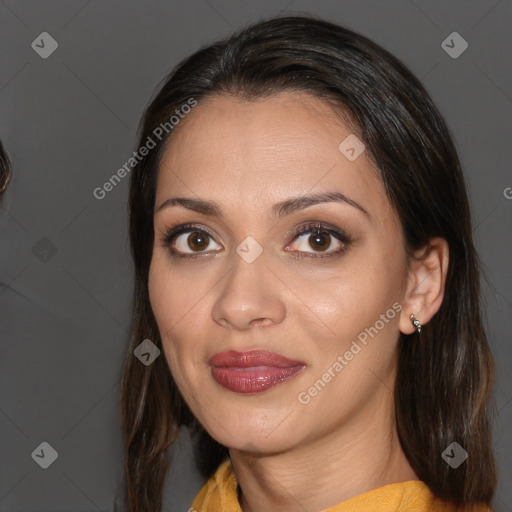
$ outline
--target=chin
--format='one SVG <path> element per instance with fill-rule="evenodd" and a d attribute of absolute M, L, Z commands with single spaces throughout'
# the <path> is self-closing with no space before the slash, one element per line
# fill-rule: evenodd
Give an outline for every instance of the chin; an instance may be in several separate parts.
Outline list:
<path fill-rule="evenodd" d="M 209 414 L 203 414 L 200 420 L 203 426 L 216 441 L 230 449 L 251 452 L 272 453 L 284 451 L 291 448 L 296 444 L 298 431 L 296 427 L 286 421 L 287 412 L 283 415 L 274 411 L 248 410 L 239 410 L 233 415 L 233 406 L 230 407 L 219 407 L 214 410 L 208 410 Z"/>
<path fill-rule="evenodd" d="M 278 437 L 269 437 L 264 433 L 247 432 L 246 435 L 237 434 L 236 437 L 220 436 L 216 440 L 231 450 L 236 450 L 244 453 L 268 455 L 280 453 L 292 449 L 294 444 L 287 435 L 286 440 L 280 436 Z"/>

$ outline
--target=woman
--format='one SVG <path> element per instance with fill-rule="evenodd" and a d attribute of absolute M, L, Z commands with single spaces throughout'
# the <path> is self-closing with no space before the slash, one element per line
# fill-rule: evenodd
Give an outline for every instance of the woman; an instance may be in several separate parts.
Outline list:
<path fill-rule="evenodd" d="M 487 510 L 497 482 L 486 410 L 495 370 L 480 318 L 478 266 L 472 239 L 468 201 L 458 156 L 443 118 L 418 80 L 394 56 L 361 35 L 327 22 L 306 16 L 272 19 L 249 26 L 229 39 L 202 49 L 175 67 L 146 111 L 141 124 L 139 158 L 132 170 L 129 201 L 131 246 L 136 270 L 132 338 L 124 368 L 122 415 L 125 438 L 126 507 L 130 511 L 160 510 L 168 449 L 184 425 L 197 435 L 199 462 L 208 480 L 190 507 L 197 511 L 408 510 L 420 511 Z M 163 353 L 150 364 L 143 364 L 132 352 L 147 338 Z"/>

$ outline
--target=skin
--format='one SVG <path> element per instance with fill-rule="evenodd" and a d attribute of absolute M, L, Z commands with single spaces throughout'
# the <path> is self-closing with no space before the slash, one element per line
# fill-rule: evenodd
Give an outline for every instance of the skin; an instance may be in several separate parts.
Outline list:
<path fill-rule="evenodd" d="M 413 312 L 425 325 L 441 305 L 448 262 L 447 242 L 432 238 L 430 251 L 418 250 L 414 258 L 407 255 L 400 223 L 365 151 L 355 161 L 349 161 L 337 147 L 352 131 L 328 104 L 305 93 L 287 92 L 250 103 L 227 96 L 212 96 L 200 102 L 178 127 L 169 140 L 159 168 L 155 210 L 171 195 L 216 201 L 224 214 L 221 219 L 174 205 L 155 212 L 155 240 L 149 278 L 150 301 L 162 337 L 164 353 L 172 375 L 191 410 L 212 437 L 229 448 L 235 474 L 242 490 L 241 503 L 244 512 L 320 510 L 384 485 L 418 479 L 399 445 L 394 419 L 393 390 L 399 334 L 415 332 L 408 316 Z M 295 377 L 259 394 L 241 394 L 226 390 L 212 379 L 208 360 L 213 354 L 228 350 L 245 351 L 264 348 L 305 363 L 305 369 Z M 305 405 L 298 400 L 299 393 L 306 391 L 348 350 L 359 334 L 377 322 L 396 302 L 403 308 L 378 331 L 328 384 Z M 287 198 L 324 191 L 338 191 L 359 204 L 368 214 L 349 204 L 334 202 L 320 203 L 279 218 L 272 216 L 272 205 Z M 186 254 L 209 253 L 190 260 L 174 256 L 161 240 L 169 228 L 185 223 L 195 223 L 210 229 L 214 237 L 202 248 L 186 242 L 193 229 L 174 240 L 174 246 Z M 290 231 L 310 221 L 323 221 L 346 232 L 351 240 L 343 253 L 329 257 L 306 258 L 331 253 L 344 244 L 327 235 L 327 251 L 321 252 L 311 233 L 295 237 Z M 235 250 L 250 235 L 264 249 L 261 255 L 249 264 Z"/>

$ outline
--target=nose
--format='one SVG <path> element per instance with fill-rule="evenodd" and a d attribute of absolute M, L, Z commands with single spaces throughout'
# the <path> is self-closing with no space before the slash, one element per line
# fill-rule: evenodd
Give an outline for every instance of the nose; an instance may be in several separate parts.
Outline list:
<path fill-rule="evenodd" d="M 284 295 L 287 289 L 268 267 L 263 254 L 250 264 L 236 254 L 233 258 L 233 265 L 220 286 L 215 288 L 219 294 L 212 308 L 212 318 L 218 324 L 224 327 L 239 330 L 247 330 L 255 326 L 268 326 L 281 323 L 286 315 L 286 301 Z"/>

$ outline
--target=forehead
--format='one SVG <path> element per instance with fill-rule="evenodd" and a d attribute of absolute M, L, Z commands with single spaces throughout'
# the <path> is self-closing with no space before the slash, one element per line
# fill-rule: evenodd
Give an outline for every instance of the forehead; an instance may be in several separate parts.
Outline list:
<path fill-rule="evenodd" d="M 211 96 L 201 101 L 183 120 L 169 139 L 160 163 L 156 200 L 157 207 L 170 193 L 213 199 L 221 203 L 228 198 L 232 208 L 260 208 L 293 195 L 337 190 L 358 202 L 368 204 L 370 208 L 388 208 L 387 198 L 371 161 L 364 152 L 356 160 L 350 161 L 339 148 L 341 142 L 354 133 L 351 127 L 342 120 L 329 103 L 305 93 L 285 92 L 262 99 L 247 101 L 229 96 Z"/>

